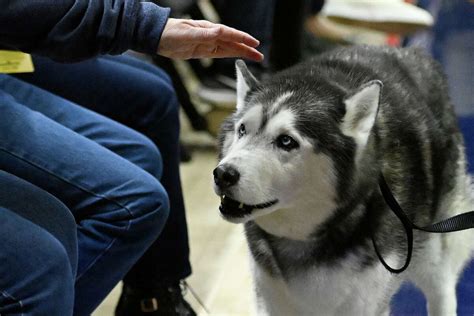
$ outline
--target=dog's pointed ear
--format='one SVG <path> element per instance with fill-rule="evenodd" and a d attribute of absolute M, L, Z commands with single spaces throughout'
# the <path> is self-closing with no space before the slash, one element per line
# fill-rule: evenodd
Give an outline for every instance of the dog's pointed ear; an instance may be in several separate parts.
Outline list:
<path fill-rule="evenodd" d="M 353 137 L 360 148 L 364 148 L 368 140 L 371 131 L 374 126 L 379 107 L 381 91 L 383 85 L 381 81 L 377 80 L 373 80 L 363 85 L 355 92 L 349 94 L 344 100 L 346 113 L 345 113 L 342 125 L 342 130 L 345 135 Z"/>
<path fill-rule="evenodd" d="M 258 81 L 257 80 L 248 69 L 244 61 L 239 59 L 235 64 L 236 68 L 237 86 L 237 112 L 243 108 L 246 95 L 250 90 L 258 85 Z"/>

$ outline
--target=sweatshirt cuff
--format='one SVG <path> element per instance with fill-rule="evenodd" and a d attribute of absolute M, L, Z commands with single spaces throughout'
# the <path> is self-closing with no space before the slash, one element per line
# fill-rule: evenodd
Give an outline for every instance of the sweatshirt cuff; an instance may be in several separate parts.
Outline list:
<path fill-rule="evenodd" d="M 157 53 L 158 46 L 161 36 L 170 14 L 170 8 L 163 8 L 149 2 L 140 2 L 139 12 L 132 45 L 132 49 L 142 53 L 155 54 Z"/>

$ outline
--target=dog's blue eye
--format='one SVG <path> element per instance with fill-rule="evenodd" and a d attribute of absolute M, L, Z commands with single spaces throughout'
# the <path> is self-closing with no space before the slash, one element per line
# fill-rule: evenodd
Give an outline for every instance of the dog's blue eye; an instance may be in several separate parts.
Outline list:
<path fill-rule="evenodd" d="M 287 135 L 280 135 L 276 140 L 276 145 L 280 148 L 285 149 L 283 150 L 289 151 L 291 150 L 299 147 L 299 144 L 291 137 Z"/>
<path fill-rule="evenodd" d="M 241 124 L 238 130 L 238 137 L 240 138 L 246 134 L 246 132 L 245 125 L 243 124 Z"/>

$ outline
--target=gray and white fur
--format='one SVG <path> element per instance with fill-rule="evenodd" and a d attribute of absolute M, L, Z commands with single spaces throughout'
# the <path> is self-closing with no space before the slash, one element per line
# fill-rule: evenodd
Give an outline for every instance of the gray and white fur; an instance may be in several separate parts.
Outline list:
<path fill-rule="evenodd" d="M 224 218 L 234 223 L 244 223 L 252 260 L 258 315 L 388 315 L 390 299 L 404 280 L 413 281 L 426 295 L 430 315 L 456 315 L 455 285 L 472 252 L 474 236 L 472 230 L 447 234 L 431 234 L 415 231 L 413 260 L 408 270 L 399 275 L 390 274 L 377 259 L 371 240 L 372 230 L 384 259 L 394 268 L 403 265 L 406 255 L 406 238 L 402 226 L 383 200 L 378 185 L 379 174 L 383 173 L 396 198 L 413 222 L 423 226 L 473 209 L 471 183 L 467 174 L 463 141 L 448 96 L 445 80 L 438 65 L 419 51 L 410 49 L 376 48 L 363 46 L 337 49 L 277 74 L 262 83 L 256 80 L 241 61 L 237 62 L 237 110 L 223 125 L 220 140 L 220 161 L 214 172 L 216 193 L 222 198 L 221 213 Z"/>

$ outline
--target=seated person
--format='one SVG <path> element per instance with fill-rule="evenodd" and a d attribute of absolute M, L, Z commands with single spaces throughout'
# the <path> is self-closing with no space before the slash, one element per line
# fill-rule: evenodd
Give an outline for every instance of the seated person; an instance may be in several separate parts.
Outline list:
<path fill-rule="evenodd" d="M 125 276 L 121 299 L 117 311 L 117 315 L 141 315 L 143 306 L 149 306 L 147 316 L 153 308 L 159 304 L 161 313 L 168 310 L 168 315 L 173 314 L 175 309 L 192 314 L 190 305 L 181 296 L 180 281 L 191 275 L 187 227 L 179 171 L 179 107 L 173 87 L 168 76 L 161 69 L 129 56 L 120 56 L 102 56 L 77 63 L 69 64 L 59 63 L 44 57 L 34 56 L 35 72 L 18 75 L 16 77 L 89 109 L 108 117 L 144 134 L 159 148 L 163 169 L 159 180 L 168 194 L 170 205 L 170 214 L 160 236 Z"/>
<path fill-rule="evenodd" d="M 170 167 L 177 158 L 176 146 L 154 141 L 116 122 L 92 112 L 64 98 L 8 75 L 0 75 L 0 169 L 48 192 L 67 206 L 61 210 L 74 217 L 76 225 L 78 260 L 72 259 L 72 265 L 78 266 L 70 281 L 62 281 L 74 286 L 60 303 L 41 299 L 41 304 L 29 304 L 40 292 L 24 291 L 10 283 L 0 284 L 3 293 L 8 293 L 17 302 L 7 313 L 0 300 L 0 312 L 3 315 L 22 313 L 28 315 L 89 315 L 108 293 L 153 243 L 164 228 L 169 212 L 168 194 L 160 181 L 165 173 L 175 170 Z M 109 1 L 62 1 L 61 3 L 49 1 L 15 1 L 0 0 L 0 45 L 7 49 L 21 50 L 63 61 L 80 61 L 98 56 L 100 54 L 119 54 L 130 48 L 145 53 L 159 53 L 167 58 L 238 57 L 260 60 L 264 57 L 254 49 L 259 42 L 241 31 L 203 21 L 168 19 L 168 10 L 148 2 L 138 2 L 133 0 Z M 174 124 L 165 124 L 156 139 L 169 138 L 170 143 L 177 139 L 178 126 L 175 114 L 168 115 Z M 179 177 L 173 178 L 175 192 L 169 194 L 179 194 Z M 176 103 L 159 108 L 176 112 Z M 18 284 L 28 279 L 30 275 L 16 276 Z M 163 100 L 172 103 L 176 100 L 166 92 Z M 171 171 L 164 169 L 163 162 L 167 158 Z M 55 220 L 64 229 L 69 229 L 59 219 Z M 157 117 L 167 118 L 163 113 L 157 113 Z M 8 208 L 2 208 L 0 212 L 11 212 Z M 155 143 L 163 147 L 161 154 Z M 94 100 L 98 104 L 102 103 L 100 98 Z M 80 93 L 88 93 L 79 87 Z M 115 93 L 123 86 L 117 86 Z"/>

